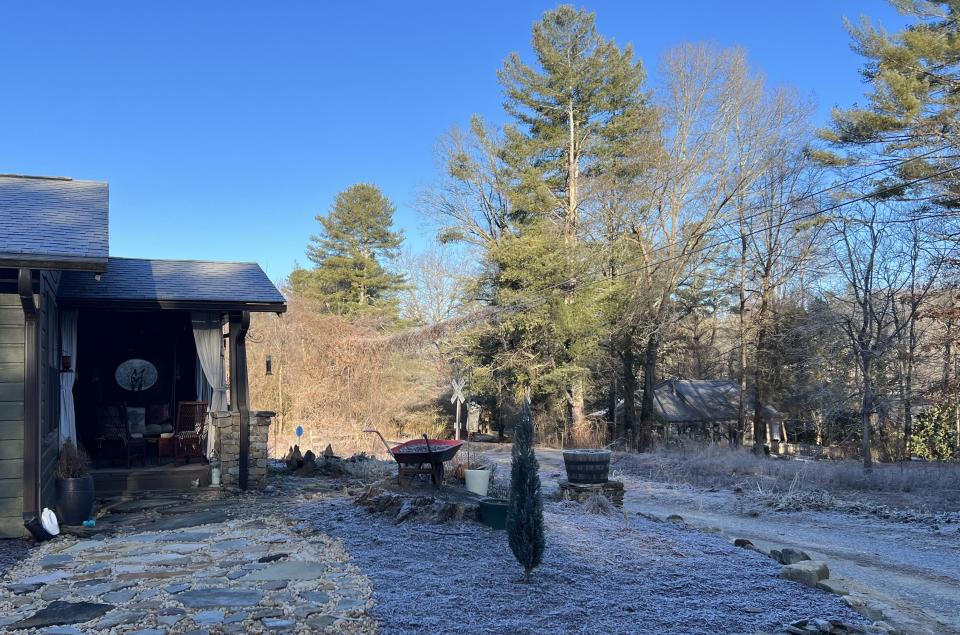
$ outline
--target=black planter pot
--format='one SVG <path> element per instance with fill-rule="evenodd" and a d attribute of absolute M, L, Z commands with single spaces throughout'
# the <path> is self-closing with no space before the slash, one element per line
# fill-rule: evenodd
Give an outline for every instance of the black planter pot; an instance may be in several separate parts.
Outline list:
<path fill-rule="evenodd" d="M 56 483 L 57 497 L 57 512 L 59 523 L 66 525 L 80 525 L 84 521 L 90 518 L 91 511 L 95 500 L 94 482 L 92 476 L 88 474 L 77 478 L 57 479 Z"/>
<path fill-rule="evenodd" d="M 479 500 L 479 518 L 482 523 L 494 529 L 505 529 L 507 516 L 508 504 L 508 500 L 486 497 Z"/>

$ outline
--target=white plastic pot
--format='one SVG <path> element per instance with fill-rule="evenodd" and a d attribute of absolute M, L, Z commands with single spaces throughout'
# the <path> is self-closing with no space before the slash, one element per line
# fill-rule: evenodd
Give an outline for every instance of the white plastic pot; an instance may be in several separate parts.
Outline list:
<path fill-rule="evenodd" d="M 481 496 L 486 496 L 488 491 L 490 475 L 490 471 L 485 469 L 468 469 L 464 471 L 466 489 Z"/>

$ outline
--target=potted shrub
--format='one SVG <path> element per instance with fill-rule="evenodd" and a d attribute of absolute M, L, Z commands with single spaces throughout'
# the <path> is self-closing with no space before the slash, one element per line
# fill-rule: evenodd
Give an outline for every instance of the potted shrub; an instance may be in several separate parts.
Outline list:
<path fill-rule="evenodd" d="M 72 440 L 68 438 L 61 449 L 56 469 L 57 512 L 62 524 L 69 525 L 79 525 L 89 518 L 95 499 L 93 476 L 89 472 L 89 457 L 83 449 L 75 445 Z"/>

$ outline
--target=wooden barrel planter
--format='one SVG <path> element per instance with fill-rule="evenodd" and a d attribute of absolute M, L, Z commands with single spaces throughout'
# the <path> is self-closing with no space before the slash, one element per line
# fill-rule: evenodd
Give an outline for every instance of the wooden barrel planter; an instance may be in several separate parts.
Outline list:
<path fill-rule="evenodd" d="M 590 484 L 599 484 L 606 483 L 608 479 L 611 451 L 598 449 L 579 449 L 575 450 L 563 450 L 563 457 L 569 483 Z"/>

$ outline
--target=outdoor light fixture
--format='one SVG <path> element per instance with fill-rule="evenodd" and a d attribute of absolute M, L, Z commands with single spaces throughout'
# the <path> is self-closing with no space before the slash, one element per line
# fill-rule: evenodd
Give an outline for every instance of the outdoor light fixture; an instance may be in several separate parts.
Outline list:
<path fill-rule="evenodd" d="M 99 273 L 95 273 L 95 280 L 96 282 L 100 282 L 101 278 L 101 274 Z"/>
<path fill-rule="evenodd" d="M 272 355 L 267 355 L 265 359 L 265 375 L 269 376 L 273 376 L 272 367 Z"/>
<path fill-rule="evenodd" d="M 63 354 L 65 355 L 61 355 L 61 372 L 72 372 L 72 356 Z"/>

